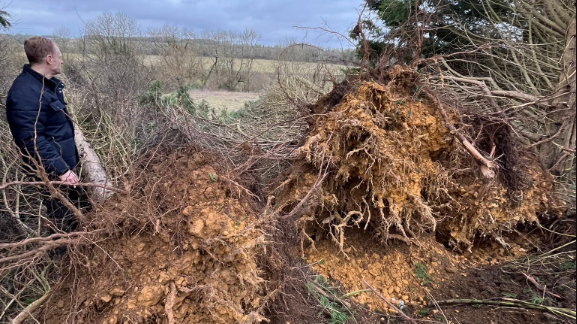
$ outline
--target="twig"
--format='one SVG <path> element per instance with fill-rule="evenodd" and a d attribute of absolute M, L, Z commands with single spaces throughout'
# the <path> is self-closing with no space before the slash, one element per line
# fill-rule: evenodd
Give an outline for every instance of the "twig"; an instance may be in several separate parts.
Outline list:
<path fill-rule="evenodd" d="M 110 186 L 100 184 L 92 183 L 80 183 L 72 185 L 66 182 L 60 181 L 50 181 L 47 183 L 54 185 L 72 186 L 89 187 L 95 187 L 102 188 L 107 190 L 114 191 L 124 194 L 128 193 L 124 190 L 120 189 Z M 0 185 L 0 190 L 4 190 L 10 186 L 23 185 L 46 185 L 46 182 L 42 181 L 33 181 L 29 182 L 23 181 L 14 181 Z"/>
<path fill-rule="evenodd" d="M 315 284 L 313 282 L 313 286 L 318 293 L 325 297 L 329 300 L 343 305 L 348 308 L 351 308 L 351 305 L 347 302 L 335 296 L 330 295 L 328 294 L 321 288 Z"/>
<path fill-rule="evenodd" d="M 566 244 L 559 247 L 553 249 L 539 256 L 540 257 L 542 257 L 550 255 L 557 251 L 562 249 L 566 247 L 576 243 L 577 240 L 574 240 Z"/>
<path fill-rule="evenodd" d="M 359 290 L 347 293 L 341 296 L 343 299 L 358 295 L 366 292 L 370 292 L 373 290 L 367 289 L 363 289 Z"/>
<path fill-rule="evenodd" d="M 449 322 L 444 312 L 440 306 L 437 302 L 436 300 L 430 292 L 429 289 L 425 288 L 425 290 L 430 298 L 431 298 L 432 303 L 439 311 L 443 317 L 445 321 L 445 323 L 449 323 Z"/>
<path fill-rule="evenodd" d="M 309 198 L 312 194 L 322 183 L 328 174 L 325 169 L 325 174 L 322 174 L 323 169 L 322 167 L 319 171 L 319 176 L 316 181 L 308 192 L 305 196 L 290 213 L 286 215 L 281 217 L 282 218 L 290 218 L 292 217 L 300 211 L 303 205 L 307 202 Z"/>
<path fill-rule="evenodd" d="M 577 150 L 573 148 L 573 149 L 565 147 L 561 147 L 561 150 L 571 153 L 575 155 L 576 151 Z"/>
<path fill-rule="evenodd" d="M 95 234 L 104 231 L 104 229 L 100 229 L 95 231 L 87 232 L 76 232 L 61 234 L 53 234 L 49 236 L 45 237 L 35 237 L 12 243 L 4 243 L 0 244 L 0 249 L 11 249 L 23 246 L 30 244 L 37 243 L 49 242 L 54 241 L 58 239 L 70 238 L 81 235 L 91 234 Z"/>
<path fill-rule="evenodd" d="M 390 307 L 394 309 L 401 317 L 410 322 L 414 324 L 418 324 L 415 320 L 411 318 L 395 306 L 390 302 L 381 294 L 374 288 L 369 284 L 368 284 L 364 278 L 363 277 L 362 281 L 367 287 L 381 299 Z"/>
<path fill-rule="evenodd" d="M 564 128 L 568 122 L 568 120 L 564 120 L 563 124 L 555 134 L 547 138 L 540 141 L 534 143 L 528 146 L 528 148 L 536 147 L 537 146 L 542 144 L 547 143 L 553 140 L 560 135 Z"/>
<path fill-rule="evenodd" d="M 190 124 L 188 118 L 188 116 L 185 110 L 183 105 L 182 98 L 180 98 L 179 101 L 181 112 L 183 115 L 187 129 L 187 134 L 190 140 L 193 141 L 194 139 L 194 138 L 191 131 Z"/>
<path fill-rule="evenodd" d="M 547 294 L 555 298 L 562 300 L 566 299 L 565 298 L 559 295 L 553 293 L 547 290 L 546 289 L 546 285 L 545 287 L 538 283 L 534 278 L 530 276 L 525 273 L 521 273 L 527 278 L 528 281 L 534 285 L 537 289 L 541 291 L 545 294 Z"/>
<path fill-rule="evenodd" d="M 31 316 L 33 311 L 34 311 L 47 300 L 49 295 L 49 291 L 47 291 L 44 295 L 29 305 L 18 315 L 12 320 L 11 324 L 20 324 L 24 322 L 29 316 Z"/>
<path fill-rule="evenodd" d="M 56 247 L 68 245 L 72 243 L 79 243 L 81 240 L 63 239 L 51 241 L 46 243 L 40 247 L 30 251 L 24 253 L 2 258 L 0 258 L 0 264 L 10 262 L 18 261 L 24 259 L 34 258 L 42 255 L 51 249 Z"/>
<path fill-rule="evenodd" d="M 21 294 L 27 289 L 28 289 L 30 285 L 34 280 L 32 280 L 27 283 L 24 286 L 20 291 L 15 294 L 12 294 L 4 288 L 5 287 L 0 286 L 0 291 L 5 295 L 10 298 L 10 300 L 7 304 L 3 299 L 4 309 L 2 313 L 0 313 L 0 318 L 4 318 L 5 314 L 9 311 L 11 305 L 16 302 L 17 303 L 22 307 L 23 307 L 19 301 L 20 297 L 21 299 Z"/>

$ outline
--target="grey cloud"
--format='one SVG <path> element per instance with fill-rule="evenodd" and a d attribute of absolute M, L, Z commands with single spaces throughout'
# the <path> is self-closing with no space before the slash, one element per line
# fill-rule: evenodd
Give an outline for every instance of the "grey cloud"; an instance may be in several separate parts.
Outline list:
<path fill-rule="evenodd" d="M 83 27 L 82 20 L 89 21 L 105 11 L 113 12 L 121 11 L 138 21 L 143 31 L 166 24 L 187 27 L 197 32 L 205 30 L 230 30 L 241 31 L 245 29 L 252 29 L 262 35 L 261 42 L 267 45 L 274 45 L 288 38 L 300 40 L 307 34 L 306 41 L 324 46 L 339 46 L 337 40 L 326 37 L 319 37 L 318 33 L 296 29 L 292 26 L 311 27 L 321 26 L 324 19 L 337 32 L 345 33 L 357 19 L 356 9 L 360 6 L 362 0 L 351 1 L 339 0 L 330 2 L 318 0 L 271 1 L 257 0 L 253 1 L 191 0 L 171 0 L 163 1 L 141 0 L 136 1 L 120 0 L 90 0 L 86 1 L 64 0 L 54 0 L 49 2 L 40 0 L 14 0 L 7 9 L 13 16 L 15 24 L 11 32 L 27 34 L 51 34 L 56 28 L 65 27 L 75 34 Z"/>

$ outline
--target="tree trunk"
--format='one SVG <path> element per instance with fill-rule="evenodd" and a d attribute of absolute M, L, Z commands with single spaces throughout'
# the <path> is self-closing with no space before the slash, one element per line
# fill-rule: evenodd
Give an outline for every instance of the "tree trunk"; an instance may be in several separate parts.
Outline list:
<path fill-rule="evenodd" d="M 81 160 L 83 176 L 91 183 L 98 184 L 104 186 L 111 186 L 106 173 L 102 166 L 98 157 L 92 148 L 91 148 L 82 132 L 77 126 L 75 129 L 75 140 Z M 88 193 L 91 199 L 96 202 L 103 202 L 112 196 L 114 192 L 101 187 L 92 187 L 88 189 Z"/>
<path fill-rule="evenodd" d="M 554 99 L 551 102 L 551 108 L 554 112 L 549 115 L 551 122 L 548 131 L 549 136 L 560 133 L 554 140 L 541 145 L 540 152 L 545 165 L 554 174 L 566 178 L 574 174 L 575 161 L 574 156 L 570 151 L 575 150 L 576 138 L 575 130 L 576 124 L 576 57 L 576 21 L 575 17 L 567 30 L 565 51 L 562 58 L 563 60 L 562 69 L 557 87 L 553 95 Z"/>

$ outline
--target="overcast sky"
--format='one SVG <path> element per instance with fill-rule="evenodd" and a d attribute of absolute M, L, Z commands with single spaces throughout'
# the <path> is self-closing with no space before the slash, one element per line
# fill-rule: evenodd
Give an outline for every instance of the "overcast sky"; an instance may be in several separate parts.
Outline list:
<path fill-rule="evenodd" d="M 334 37 L 322 36 L 315 32 L 296 29 L 292 26 L 311 27 L 322 27 L 325 21 L 334 31 L 346 34 L 359 17 L 357 12 L 363 0 L 294 0 L 290 1 L 268 0 L 146 0 L 0 0 L 0 6 L 10 14 L 13 26 L 9 33 L 44 35 L 51 35 L 56 28 L 65 27 L 74 35 L 78 35 L 84 23 L 93 19 L 104 12 L 116 12 L 120 11 L 137 20 L 142 30 L 146 31 L 151 27 L 159 27 L 165 24 L 185 26 L 196 32 L 204 30 L 232 30 L 241 31 L 247 29 L 253 29 L 262 36 L 261 45 L 275 45 L 291 37 L 300 42 L 306 37 L 304 41 L 322 46 L 339 47 L 339 43 Z"/>

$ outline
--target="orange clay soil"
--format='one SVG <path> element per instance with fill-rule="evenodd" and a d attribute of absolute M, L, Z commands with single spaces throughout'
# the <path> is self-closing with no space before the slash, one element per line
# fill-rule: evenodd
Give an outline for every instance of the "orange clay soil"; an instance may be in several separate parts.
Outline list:
<path fill-rule="evenodd" d="M 360 229 L 351 229 L 346 236 L 346 256 L 339 251 L 339 246 L 328 240 L 317 241 L 314 248 L 305 249 L 305 259 L 316 272 L 339 283 L 347 294 L 351 294 L 354 301 L 366 305 L 369 309 L 394 313 L 390 307 L 372 292 L 366 291 L 367 288 L 361 280 L 364 279 L 390 302 L 397 306 L 402 302 L 406 305 L 418 309 L 427 306 L 426 300 L 431 300 L 425 289 L 434 291 L 455 276 L 466 276 L 470 268 L 492 265 L 521 257 L 532 249 L 522 237 L 515 238 L 511 243 L 508 251 L 495 242 L 476 248 L 471 252 L 456 254 L 450 251 L 431 237 L 422 237 L 419 244 L 408 245 L 392 241 L 386 246 L 380 244 Z"/>
<path fill-rule="evenodd" d="M 154 166 L 147 174 L 147 182 L 138 198 L 123 198 L 95 213 L 94 217 L 129 215 L 150 219 L 150 225 L 124 232 L 122 236 L 105 238 L 94 247 L 82 252 L 87 258 L 80 257 L 53 292 L 42 314 L 42 322 L 50 324 L 75 323 L 260 323 L 261 315 L 262 281 L 256 261 L 257 255 L 261 253 L 264 239 L 261 227 L 249 205 L 230 194 L 214 162 L 197 153 L 177 152 Z"/>

